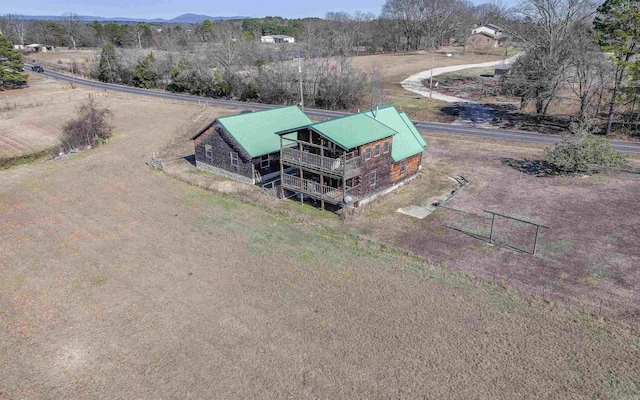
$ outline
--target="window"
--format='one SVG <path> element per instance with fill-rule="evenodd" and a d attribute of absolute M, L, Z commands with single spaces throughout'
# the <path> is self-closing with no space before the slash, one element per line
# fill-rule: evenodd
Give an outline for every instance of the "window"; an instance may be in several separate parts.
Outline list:
<path fill-rule="evenodd" d="M 376 184 L 377 175 L 376 171 L 372 171 L 370 174 L 370 186 L 375 186 Z"/>
<path fill-rule="evenodd" d="M 401 161 L 400 174 L 404 174 L 406 171 L 406 159 Z"/>
<path fill-rule="evenodd" d="M 238 161 L 238 157 L 237 153 L 231 152 L 230 155 L 231 161 L 231 165 L 237 167 L 238 167 L 239 163 Z"/>
<path fill-rule="evenodd" d="M 365 154 L 365 160 L 367 160 L 371 159 L 371 149 L 369 146 L 367 149 L 366 147 Z"/>
<path fill-rule="evenodd" d="M 384 144 L 384 148 L 383 153 L 386 154 L 389 152 L 390 148 L 390 146 L 389 141 L 385 141 Z"/>
<path fill-rule="evenodd" d="M 213 157 L 212 146 L 208 144 L 205 144 L 205 160 L 211 162 L 213 162 Z"/>
<path fill-rule="evenodd" d="M 270 164 L 270 159 L 269 155 L 262 155 L 260 159 L 260 168 L 263 169 L 269 168 Z"/>
<path fill-rule="evenodd" d="M 375 145 L 374 154 L 375 158 L 376 157 L 380 156 L 380 153 L 381 147 L 379 143 Z"/>

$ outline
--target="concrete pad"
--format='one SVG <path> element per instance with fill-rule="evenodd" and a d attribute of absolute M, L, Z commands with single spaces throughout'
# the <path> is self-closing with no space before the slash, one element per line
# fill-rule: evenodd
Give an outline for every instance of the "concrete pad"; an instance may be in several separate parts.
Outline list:
<path fill-rule="evenodd" d="M 432 206 L 424 206 L 426 207 L 414 206 L 407 206 L 409 207 L 399 208 L 396 212 L 403 214 L 408 215 L 415 218 L 422 219 L 426 217 L 432 213 L 436 208 Z"/>

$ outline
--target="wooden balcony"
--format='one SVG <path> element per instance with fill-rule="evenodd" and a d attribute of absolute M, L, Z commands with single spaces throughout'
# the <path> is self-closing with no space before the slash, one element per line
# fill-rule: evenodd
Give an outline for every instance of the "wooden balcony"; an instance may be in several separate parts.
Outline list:
<path fill-rule="evenodd" d="M 308 179 L 302 179 L 298 176 L 287 174 L 283 174 L 282 179 L 282 184 L 283 188 L 293 191 L 302 193 L 318 199 L 320 199 L 333 204 L 339 204 L 343 203 L 343 192 L 342 188 L 336 188 L 325 185 L 321 185 L 316 181 Z M 351 197 L 351 201 L 357 201 L 358 187 L 351 187 L 346 189 L 346 196 Z"/>
<path fill-rule="evenodd" d="M 348 158 L 347 154 L 338 158 L 324 157 L 294 148 L 281 148 L 281 159 L 288 165 L 297 166 L 327 174 L 340 177 L 344 176 L 348 179 L 360 174 L 360 156 Z"/>

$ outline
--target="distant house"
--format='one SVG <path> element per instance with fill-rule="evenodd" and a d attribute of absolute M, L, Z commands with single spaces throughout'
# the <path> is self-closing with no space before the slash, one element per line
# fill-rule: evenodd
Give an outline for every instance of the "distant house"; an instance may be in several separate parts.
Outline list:
<path fill-rule="evenodd" d="M 54 46 L 49 45 L 37 44 L 30 44 L 23 47 L 25 48 L 23 49 L 36 52 L 43 52 L 52 51 L 54 50 Z"/>
<path fill-rule="evenodd" d="M 264 43 L 295 43 L 295 38 L 287 35 L 264 35 L 266 36 L 261 36 L 261 42 Z"/>
<path fill-rule="evenodd" d="M 492 24 L 483 24 L 472 29 L 472 33 L 467 40 L 467 46 L 477 48 L 495 48 L 502 44 L 504 37 L 504 32 L 502 28 Z"/>
<path fill-rule="evenodd" d="M 283 130 L 277 133 L 281 138 L 281 189 L 285 198 L 290 192 L 298 196 L 302 202 L 306 196 L 320 202 L 322 210 L 326 203 L 341 207 L 348 205 L 358 206 L 367 203 L 380 194 L 393 190 L 421 169 L 422 155 L 427 144 L 408 117 L 404 112 L 398 112 L 394 107 L 390 106 L 343 117 Z"/>
<path fill-rule="evenodd" d="M 499 38 L 503 36 L 503 32 L 504 32 L 502 28 L 496 25 L 490 24 L 483 24 L 481 25 L 473 28 L 472 30 L 472 34 L 485 33 L 486 33 L 494 37 Z"/>
<path fill-rule="evenodd" d="M 281 149 L 279 137 L 274 134 L 276 132 L 313 123 L 297 106 L 292 106 L 263 111 L 243 113 L 226 117 L 218 118 L 208 123 L 203 127 L 192 137 L 195 147 L 195 156 L 197 168 L 205 170 L 248 183 L 255 184 L 279 176 L 280 172 L 279 158 Z"/>

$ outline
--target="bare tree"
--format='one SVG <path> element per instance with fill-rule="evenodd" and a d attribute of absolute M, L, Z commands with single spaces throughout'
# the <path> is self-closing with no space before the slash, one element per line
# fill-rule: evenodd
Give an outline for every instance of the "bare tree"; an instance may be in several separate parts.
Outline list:
<path fill-rule="evenodd" d="M 580 107 L 578 115 L 579 120 L 583 121 L 589 118 L 587 114 L 588 108 L 596 98 L 600 104 L 602 94 L 613 80 L 613 76 L 610 72 L 613 68 L 611 61 L 607 59 L 600 49 L 593 41 L 593 37 L 586 26 L 577 25 L 572 35 L 572 51 L 569 62 L 569 68 L 567 74 L 569 85 L 574 93 L 578 98 L 580 102 Z M 596 107 L 596 118 L 600 107 Z"/>
<path fill-rule="evenodd" d="M 76 42 L 78 38 L 80 30 L 80 22 L 77 14 L 73 13 L 63 13 L 63 19 L 62 24 L 69 39 L 70 43 L 70 49 L 76 49 Z"/>
<path fill-rule="evenodd" d="M 518 15 L 524 23 L 524 29 L 511 31 L 510 34 L 518 37 L 525 45 L 525 55 L 520 57 L 514 65 L 510 74 L 503 81 L 503 88 L 521 97 L 521 104 L 524 105 L 530 98 L 535 101 L 537 115 L 545 115 L 551 102 L 556 98 L 559 89 L 566 78 L 571 66 L 571 57 L 574 52 L 577 26 L 584 26 L 594 13 L 595 7 L 592 0 L 527 0 L 522 3 L 517 11 Z"/>
<path fill-rule="evenodd" d="M 382 9 L 381 16 L 383 18 L 395 21 L 399 30 L 402 32 L 405 39 L 405 50 L 413 50 L 418 48 L 420 40 L 420 22 L 422 14 L 420 6 L 420 0 L 387 0 Z"/>
<path fill-rule="evenodd" d="M 219 67 L 225 71 L 231 71 L 235 65 L 239 64 L 239 59 L 244 47 L 246 40 L 245 36 L 240 31 L 224 30 L 218 32 L 218 36 L 221 40 L 220 46 L 219 50 L 215 52 L 214 61 Z"/>
<path fill-rule="evenodd" d="M 15 44 L 24 45 L 25 43 L 25 38 L 27 34 L 27 22 L 18 15 L 14 14 L 8 14 L 3 17 L 7 26 L 6 30 L 8 31 L 10 37 Z"/>

